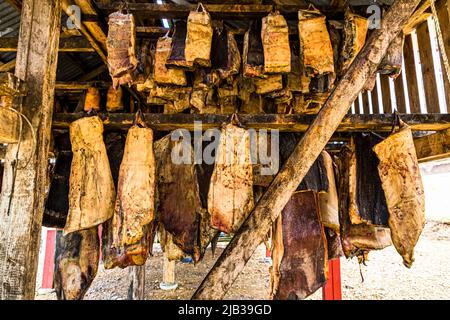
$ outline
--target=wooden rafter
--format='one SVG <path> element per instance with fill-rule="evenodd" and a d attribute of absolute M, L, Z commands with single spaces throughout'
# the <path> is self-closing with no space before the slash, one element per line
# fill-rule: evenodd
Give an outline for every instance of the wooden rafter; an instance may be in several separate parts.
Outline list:
<path fill-rule="evenodd" d="M 232 115 L 216 114 L 161 114 L 149 113 L 145 115 L 146 123 L 155 130 L 167 131 L 179 128 L 194 129 L 194 121 L 201 121 L 203 129 L 216 128 L 221 126 L 222 124 L 230 121 Z M 302 132 L 306 131 L 316 117 L 315 115 L 301 115 L 265 114 L 239 114 L 238 118 L 247 128 L 259 128 L 278 129 L 282 131 Z M 393 116 L 385 114 L 349 114 L 344 117 L 337 129 L 338 132 L 377 131 L 391 131 Z M 410 125 L 413 130 L 424 131 L 429 131 L 442 130 L 450 127 L 450 114 L 401 114 L 401 119 Z M 134 115 L 122 113 L 99 114 L 103 118 L 105 127 L 113 129 L 128 129 L 133 123 Z M 53 127 L 60 129 L 69 127 L 70 123 L 86 115 L 85 114 L 75 113 L 62 113 L 54 115 Z"/>
<path fill-rule="evenodd" d="M 59 52 L 94 52 L 94 50 L 86 39 L 78 36 L 79 37 L 64 37 L 60 38 L 59 48 Z M 0 52 L 13 52 L 17 51 L 18 37 L 0 37 Z"/>

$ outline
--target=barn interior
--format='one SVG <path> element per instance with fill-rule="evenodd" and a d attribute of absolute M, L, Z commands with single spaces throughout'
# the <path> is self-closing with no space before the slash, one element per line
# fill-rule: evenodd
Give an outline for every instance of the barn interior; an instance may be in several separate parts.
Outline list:
<path fill-rule="evenodd" d="M 423 228 L 425 217 L 423 190 L 418 164 L 450 157 L 450 9 L 448 0 L 234 0 L 229 2 L 172 0 L 0 0 L 0 299 L 34 299 L 42 226 L 56 229 L 53 285 L 60 299 L 82 300 L 96 274 L 99 261 L 107 268 L 129 268 L 129 299 L 143 299 L 144 264 L 151 256 L 154 240 L 159 242 L 165 253 L 164 275 L 170 288 L 174 262 L 187 257 L 200 264 L 207 247 L 214 247 L 219 239 L 228 234 L 230 241 L 196 291 L 192 299 L 222 299 L 259 245 L 265 243 L 272 257 L 270 299 L 303 299 L 331 282 L 333 262 L 340 257 L 355 258 L 363 264 L 369 252 L 393 245 L 409 269 L 414 261 L 413 250 Z M 207 131 L 219 130 L 213 163 L 195 161 L 173 164 L 173 149 L 187 154 L 189 161 L 208 151 Z M 221 163 L 216 160 L 227 152 L 226 137 L 244 156 L 244 163 Z M 268 149 L 280 154 L 273 170 L 273 162 L 261 164 L 261 153 L 252 161 L 251 146 L 268 155 Z M 174 141 L 174 131 L 182 137 Z"/>

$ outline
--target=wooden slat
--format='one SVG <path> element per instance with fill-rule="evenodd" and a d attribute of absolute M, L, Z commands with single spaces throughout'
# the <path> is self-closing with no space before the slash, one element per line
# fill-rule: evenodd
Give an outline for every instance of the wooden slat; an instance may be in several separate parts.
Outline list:
<path fill-rule="evenodd" d="M 360 114 L 362 113 L 360 107 L 359 100 L 358 96 L 354 102 L 355 110 L 355 114 Z"/>
<path fill-rule="evenodd" d="M 364 114 L 370 114 L 369 101 L 368 96 L 369 92 L 362 92 L 363 111 Z"/>
<path fill-rule="evenodd" d="M 381 89 L 382 93 L 382 97 L 383 109 L 385 114 L 389 114 L 392 113 L 392 103 L 390 95 L 390 91 L 389 78 L 387 75 L 380 75 Z"/>
<path fill-rule="evenodd" d="M 86 39 L 78 36 L 79 37 L 65 37 L 60 39 L 59 48 L 59 52 L 94 52 L 94 50 Z M 13 52 L 17 51 L 17 47 L 18 39 L 17 37 L 0 37 L 0 52 Z"/>
<path fill-rule="evenodd" d="M 406 35 L 411 33 L 416 27 L 425 21 L 431 16 L 431 12 L 425 12 L 429 9 L 430 5 L 430 0 L 424 0 L 426 1 L 422 1 L 422 3 L 415 11 L 411 16 L 407 24 L 403 29 L 403 33 Z"/>
<path fill-rule="evenodd" d="M 11 71 L 15 68 L 16 64 L 16 59 L 13 59 L 10 61 L 0 65 L 0 72 L 7 72 Z"/>
<path fill-rule="evenodd" d="M 8 145 L 0 204 L 0 300 L 33 299 L 35 295 L 36 279 L 39 249 L 40 232 L 45 202 L 45 196 L 47 188 L 48 150 L 50 140 L 58 50 L 61 16 L 61 0 L 23 0 L 15 73 L 16 77 L 25 81 L 28 88 L 28 94 L 24 97 L 22 111 L 32 124 L 36 139 L 34 140 L 30 130 L 25 124 L 19 151 L 17 152 L 17 145 Z M 16 170 L 11 170 L 14 163 Z M 15 164 L 17 154 L 19 161 Z"/>
<path fill-rule="evenodd" d="M 440 27 L 442 34 L 447 55 L 450 60 L 450 7 L 447 0 L 441 0 L 437 5 L 437 10 Z M 450 83 L 445 69 L 444 64 L 442 57 L 441 58 L 441 63 L 444 81 L 444 88 L 446 100 L 447 110 L 450 114 Z"/>
<path fill-rule="evenodd" d="M 249 4 L 203 4 L 212 17 L 216 19 L 233 19 L 260 18 L 269 14 L 273 9 L 273 5 Z M 186 18 L 191 10 L 196 10 L 196 4 L 189 5 L 167 4 L 160 5 L 153 3 L 128 3 L 128 7 L 129 11 L 135 14 L 143 16 L 147 18 Z M 297 18 L 298 10 L 308 8 L 309 4 L 305 1 L 301 1 L 299 4 L 291 5 L 280 5 L 276 8 L 287 17 Z M 99 9 L 107 14 L 119 9 L 121 3 L 117 2 L 111 5 L 98 5 Z M 320 7 L 323 12 L 333 13 L 338 10 L 327 6 Z"/>
<path fill-rule="evenodd" d="M 224 123 L 228 123 L 231 119 L 231 115 L 219 114 L 162 114 L 148 113 L 144 115 L 146 123 L 152 128 L 159 131 L 168 131 L 180 128 L 185 128 L 192 131 L 194 128 L 194 121 L 201 121 L 204 130 L 211 128 L 219 128 Z M 280 114 L 238 114 L 238 118 L 242 124 L 249 128 L 262 129 L 260 128 L 277 129 L 283 131 L 304 132 L 315 118 L 315 115 L 306 115 L 294 114 L 290 115 Z M 352 131 L 390 131 L 392 128 L 392 115 L 371 115 L 354 114 L 345 116 L 337 131 L 341 132 Z M 400 115 L 403 121 L 409 124 L 413 130 L 431 131 L 438 130 L 442 130 L 450 127 L 450 114 L 405 114 Z M 105 127 L 109 129 L 127 129 L 133 124 L 134 114 L 118 113 L 99 113 L 104 122 Z M 86 115 L 82 113 L 59 113 L 54 115 L 53 128 L 58 129 L 67 129 L 72 122 Z"/>
<path fill-rule="evenodd" d="M 422 23 L 417 29 L 417 37 L 421 63 L 423 80 L 425 95 L 427 110 L 428 113 L 440 113 L 439 100 L 434 66 L 433 59 L 433 54 L 431 45 L 429 32 L 427 23 Z"/>
<path fill-rule="evenodd" d="M 420 104 L 419 91 L 418 86 L 414 54 L 412 41 L 412 37 L 410 36 L 405 36 L 404 51 L 404 55 L 405 71 L 408 87 L 408 93 L 410 109 L 411 113 L 421 113 Z"/>
<path fill-rule="evenodd" d="M 401 74 L 394 80 L 395 92 L 397 108 L 398 112 L 402 113 L 406 113 L 406 104 L 404 87 L 403 82 L 402 74 Z"/>
<path fill-rule="evenodd" d="M 380 114 L 380 108 L 378 98 L 378 83 L 376 83 L 373 89 L 370 93 L 371 94 L 371 98 L 372 104 L 373 114 Z"/>
<path fill-rule="evenodd" d="M 450 157 L 450 129 L 446 130 L 440 131 L 439 132 L 422 137 L 414 139 L 415 148 L 416 150 L 417 156 L 420 162 L 430 161 L 445 158 Z"/>

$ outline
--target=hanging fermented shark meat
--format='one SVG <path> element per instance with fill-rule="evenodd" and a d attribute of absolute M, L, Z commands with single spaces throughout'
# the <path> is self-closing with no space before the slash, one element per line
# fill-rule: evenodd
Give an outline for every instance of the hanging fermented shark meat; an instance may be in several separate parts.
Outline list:
<path fill-rule="evenodd" d="M 226 64 L 225 67 L 222 67 L 217 69 L 221 79 L 226 79 L 239 73 L 241 62 L 241 58 L 238 46 L 234 36 L 233 32 L 228 30 L 227 32 L 226 30 L 227 38 Z"/>
<path fill-rule="evenodd" d="M 113 264 L 123 268 L 130 265 L 143 265 L 147 258 L 150 244 L 148 242 L 149 238 L 147 233 L 149 226 L 154 221 L 155 187 L 155 175 L 156 167 L 153 149 L 153 131 L 149 128 L 142 128 L 136 125 L 128 130 L 128 132 L 123 159 L 120 168 L 116 202 L 114 214 L 112 220 L 112 236 L 113 238 L 110 249 L 110 254 L 112 260 L 117 262 Z"/>
<path fill-rule="evenodd" d="M 187 30 L 187 26 L 186 21 L 182 20 L 176 20 L 174 26 L 174 32 L 172 36 L 172 45 L 169 57 L 166 61 L 167 68 L 178 68 L 188 70 L 193 70 L 193 65 L 187 62 L 185 56 L 185 51 Z"/>
<path fill-rule="evenodd" d="M 71 166 L 69 200 L 69 211 L 67 221 L 63 232 L 68 233 L 79 230 L 90 228 L 102 223 L 111 218 L 114 210 L 115 194 L 115 190 L 105 146 L 103 139 L 103 124 L 99 117 L 87 117 L 74 121 L 70 126 L 70 138 L 72 146 L 73 157 Z"/>
<path fill-rule="evenodd" d="M 333 162 L 331 156 L 324 150 L 321 155 L 323 162 L 323 166 L 326 171 L 326 174 L 328 182 L 328 188 L 327 192 L 320 192 L 318 195 L 320 210 L 321 221 L 324 226 L 331 229 L 336 233 L 339 233 L 339 222 L 338 201 L 338 197 L 337 190 L 334 173 Z"/>
<path fill-rule="evenodd" d="M 390 44 L 386 53 L 378 68 L 379 72 L 382 74 L 386 74 L 395 79 L 400 75 L 402 69 L 403 55 L 403 51 L 404 37 L 403 33 L 399 33 Z"/>
<path fill-rule="evenodd" d="M 217 90 L 218 94 L 219 102 L 221 109 L 221 113 L 226 114 L 231 114 L 236 112 L 236 108 L 238 92 L 237 81 L 237 79 L 230 84 L 221 85 Z"/>
<path fill-rule="evenodd" d="M 86 91 L 84 106 L 84 111 L 87 112 L 92 111 L 90 110 L 99 111 L 100 109 L 100 98 L 101 100 L 99 88 L 94 87 L 89 87 Z"/>
<path fill-rule="evenodd" d="M 345 14 L 345 18 L 342 49 L 341 55 L 340 70 L 341 74 L 344 74 L 355 58 L 359 52 L 363 47 L 365 43 L 368 26 L 368 22 L 366 18 L 362 17 L 351 12 L 348 9 Z"/>
<path fill-rule="evenodd" d="M 210 165 L 203 163 L 196 166 L 196 171 L 199 189 L 199 193 L 202 207 L 201 215 L 199 225 L 199 241 L 198 250 L 196 250 L 195 256 L 196 256 L 195 260 L 198 261 L 202 259 L 208 245 L 211 244 L 212 251 L 214 255 L 214 253 L 218 238 L 220 232 L 212 227 L 211 222 L 211 216 L 208 210 L 208 204 L 207 206 L 209 188 L 214 168 L 213 164 Z M 203 145 L 203 150 L 206 145 Z"/>
<path fill-rule="evenodd" d="M 159 38 L 156 45 L 155 59 L 154 76 L 154 81 L 159 84 L 168 85 L 176 85 L 185 86 L 187 83 L 186 75 L 184 70 L 171 68 L 169 70 L 166 66 L 166 62 L 169 57 L 171 51 L 172 45 L 172 38 L 166 36 Z"/>
<path fill-rule="evenodd" d="M 265 77 L 264 72 L 264 51 L 262 42 L 261 37 L 261 21 L 251 21 L 249 30 L 244 34 L 243 59 L 243 73 L 244 77 Z"/>
<path fill-rule="evenodd" d="M 122 102 L 123 96 L 123 89 L 119 86 L 116 90 L 115 88 L 111 86 L 108 90 L 107 95 L 106 110 L 109 112 L 115 112 L 122 111 L 124 107 L 123 106 L 123 100 Z"/>
<path fill-rule="evenodd" d="M 164 228 L 163 224 L 159 223 L 158 226 L 158 238 L 162 249 L 169 261 L 178 261 L 182 259 L 185 255 L 185 254 L 181 248 L 174 243 L 172 234 L 166 231 Z"/>
<path fill-rule="evenodd" d="M 270 298 L 277 300 L 293 300 L 304 299 L 324 285 L 326 281 L 327 251 L 327 245 L 324 230 L 320 220 L 318 209 L 317 196 L 314 191 L 301 191 L 293 194 L 274 224 L 272 235 L 272 258 Z"/>
<path fill-rule="evenodd" d="M 328 260 L 338 258 L 342 256 L 343 254 L 342 246 L 339 234 L 337 233 L 333 230 L 329 228 L 325 227 L 324 229 L 325 231 L 327 246 L 327 254 Z"/>
<path fill-rule="evenodd" d="M 362 133 L 353 135 L 352 142 L 354 145 L 354 155 L 355 159 L 351 162 L 350 169 L 350 204 L 349 213 L 352 224 L 358 224 L 363 223 L 388 227 L 388 211 L 386 201 L 377 168 L 379 163 L 378 158 L 371 148 L 383 139 L 373 134 Z"/>
<path fill-rule="evenodd" d="M 326 24 L 326 17 L 314 8 L 313 10 L 299 10 L 298 15 L 299 21 L 298 25 L 300 44 L 300 61 L 303 66 L 305 74 L 310 77 L 314 75 L 321 75 L 330 73 L 334 73 L 334 65 L 333 50 Z"/>
<path fill-rule="evenodd" d="M 120 12 L 115 12 L 109 15 L 108 25 L 109 25 L 108 35 L 106 43 L 108 55 L 108 65 L 110 74 L 112 78 L 114 88 L 116 88 L 120 85 L 131 83 L 132 79 L 131 75 L 136 68 L 138 63 L 136 56 L 135 44 L 136 34 L 134 18 L 132 14 L 124 14 Z"/>
<path fill-rule="evenodd" d="M 93 227 L 88 229 L 73 232 L 64 236 L 57 236 L 55 258 L 54 286 L 58 300 L 82 300 L 95 277 L 97 272 L 99 260 L 99 253 L 100 247 L 97 227 Z"/>
<path fill-rule="evenodd" d="M 150 44 L 150 40 L 146 39 L 142 39 L 137 51 L 137 59 L 138 63 L 133 75 L 133 85 L 135 85 L 137 89 L 141 88 L 145 86 L 145 82 L 150 78 L 153 70 L 154 58 L 153 45 Z M 143 91 L 142 90 L 137 91 Z"/>
<path fill-rule="evenodd" d="M 264 73 L 268 74 L 279 73 L 289 73 L 291 69 L 291 54 L 289 42 L 289 32 L 287 23 L 283 16 L 276 11 L 271 13 L 262 19 L 261 37 L 264 51 Z"/>
<path fill-rule="evenodd" d="M 69 189 L 69 180 L 72 158 L 72 154 L 69 133 L 64 133 L 59 135 L 55 136 L 55 143 L 57 156 L 48 196 L 46 200 L 45 209 L 43 217 L 42 225 L 51 228 L 63 228 L 66 222 L 69 206 L 69 201 L 68 197 Z"/>
<path fill-rule="evenodd" d="M 301 79 L 302 75 L 300 63 L 298 54 L 295 52 L 298 52 L 298 47 L 294 45 L 291 45 L 291 70 L 289 74 L 287 76 L 287 87 L 293 92 L 301 92 L 303 91 Z"/>
<path fill-rule="evenodd" d="M 189 13 L 187 24 L 187 30 L 185 50 L 185 56 L 187 64 L 192 65 L 197 65 L 205 67 L 211 67 L 211 62 L 210 57 L 213 32 L 211 18 L 209 14 L 205 9 L 201 3 L 199 3 L 196 10 Z"/>
<path fill-rule="evenodd" d="M 373 149 L 379 159 L 378 170 L 386 199 L 389 215 L 388 222 L 391 233 L 393 243 L 399 253 L 403 258 L 403 262 L 409 269 L 414 261 L 414 248 L 424 227 L 425 221 L 425 216 L 424 191 L 422 182 L 412 135 L 410 127 L 400 121 L 400 129 L 381 142 L 374 146 Z"/>
<path fill-rule="evenodd" d="M 193 149 L 189 140 L 184 135 L 178 140 L 172 142 L 171 133 L 155 143 L 155 154 L 157 162 L 157 168 L 159 203 L 158 209 L 159 215 L 159 220 L 163 225 L 165 230 L 172 234 L 174 243 L 180 247 L 184 253 L 193 256 L 197 245 L 198 233 L 198 226 L 202 208 L 199 193 L 197 178 L 193 161 Z M 176 157 L 176 161 L 172 159 L 172 153 Z"/>
<path fill-rule="evenodd" d="M 351 183 L 350 174 L 352 162 L 356 161 L 354 154 L 353 146 L 345 146 L 336 159 L 338 177 L 339 213 L 340 234 L 343 251 L 347 258 L 357 256 L 360 261 L 364 260 L 370 250 L 379 250 L 391 245 L 390 231 L 389 228 L 363 223 L 357 224 L 352 224 L 350 219 L 349 208 L 351 200 L 350 189 L 352 188 Z"/>
<path fill-rule="evenodd" d="M 216 160 L 214 170 L 212 177 L 208 197 L 208 210 L 211 215 L 212 223 L 213 227 L 226 233 L 235 233 L 252 209 L 254 205 L 253 198 L 253 179 L 252 166 L 250 156 L 250 137 L 248 131 L 231 123 L 224 126 L 222 130 L 216 154 Z"/>
<path fill-rule="evenodd" d="M 260 95 L 255 93 L 256 89 L 254 83 L 251 78 L 240 77 L 238 81 L 238 97 L 241 101 L 240 108 L 240 113 L 254 114 L 264 113 L 263 108 L 263 99 Z"/>
<path fill-rule="evenodd" d="M 261 95 L 276 91 L 283 89 L 282 76 L 281 74 L 275 74 L 273 75 L 268 75 L 266 79 L 255 78 L 253 79 L 255 86 L 255 91 L 256 93 Z"/>

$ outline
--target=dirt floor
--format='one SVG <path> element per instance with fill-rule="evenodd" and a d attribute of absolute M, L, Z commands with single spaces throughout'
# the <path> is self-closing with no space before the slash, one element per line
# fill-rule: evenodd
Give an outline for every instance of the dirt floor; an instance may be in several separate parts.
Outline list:
<path fill-rule="evenodd" d="M 341 259 L 342 275 L 342 291 L 344 299 L 450 299 L 450 281 L 447 277 L 450 267 L 450 225 L 436 222 L 428 222 L 416 248 L 416 261 L 411 269 L 404 268 L 401 258 L 393 247 L 371 252 L 366 266 L 360 266 L 364 281 L 362 282 L 359 265 L 355 259 L 351 260 Z M 155 245 L 155 254 L 146 263 L 146 299 L 189 299 L 201 281 L 213 264 L 214 260 L 209 249 L 204 260 L 196 266 L 188 263 L 176 262 L 177 289 L 173 291 L 164 291 L 159 288 L 159 284 L 162 278 L 162 271 L 163 257 L 158 245 Z M 269 264 L 264 262 L 265 246 L 260 246 L 247 265 L 227 295 L 225 299 L 266 299 L 269 288 Z M 98 274 L 84 299 L 109 299 L 118 300 L 126 298 L 127 290 L 127 277 L 128 271 L 120 269 L 105 270 L 100 266 Z M 37 294 L 36 299 L 56 299 L 54 292 L 45 294 Z M 321 289 L 307 299 L 322 299 Z M 219 248 L 216 256 L 224 249 Z"/>

